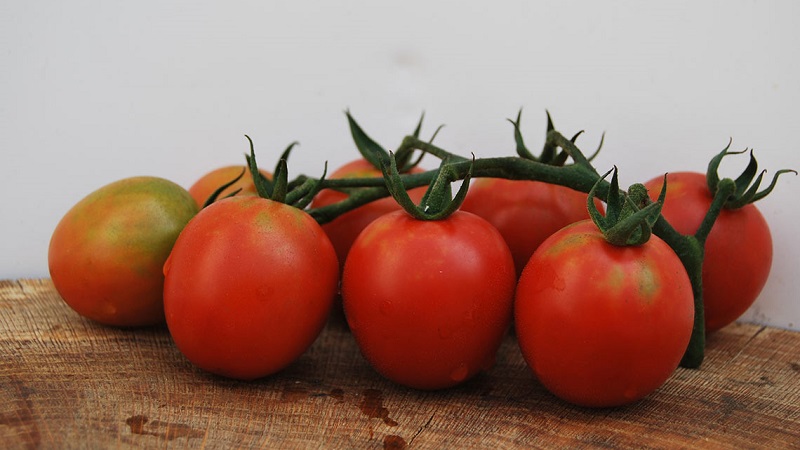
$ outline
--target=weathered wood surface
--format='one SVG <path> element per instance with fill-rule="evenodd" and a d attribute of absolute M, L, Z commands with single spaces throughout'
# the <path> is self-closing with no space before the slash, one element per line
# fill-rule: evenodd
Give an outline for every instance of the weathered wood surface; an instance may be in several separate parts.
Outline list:
<path fill-rule="evenodd" d="M 318 340 L 302 358 L 280 374 L 254 382 L 237 382 L 209 375 L 191 366 L 174 347 L 165 328 L 122 330 L 101 326 L 77 316 L 61 301 L 49 280 L 0 280 L 0 448 L 464 448 L 800 448 L 800 333 L 758 326 L 735 324 L 710 337 L 706 361 L 700 371 L 679 369 L 661 389 L 635 405 L 617 409 L 589 410 L 570 406 L 549 395 L 535 380 L 525 365 L 512 336 L 505 340 L 494 369 L 461 387 L 439 392 L 420 392 L 392 385 L 370 369 L 341 321 L 332 320 Z"/>

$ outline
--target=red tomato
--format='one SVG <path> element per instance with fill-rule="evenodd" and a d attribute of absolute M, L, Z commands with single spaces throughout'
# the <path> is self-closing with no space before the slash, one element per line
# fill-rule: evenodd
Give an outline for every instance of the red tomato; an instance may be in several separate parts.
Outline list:
<path fill-rule="evenodd" d="M 321 225 L 333 244 L 340 262 L 343 266 L 350 248 L 358 235 L 367 225 L 377 218 L 389 212 L 400 210 L 401 208 L 393 198 L 387 197 L 369 203 L 339 216 L 330 222 Z M 349 162 L 332 173 L 329 178 L 359 178 L 382 177 L 382 172 L 365 159 L 360 159 Z M 318 193 L 310 206 L 314 208 L 325 206 L 347 199 L 347 194 L 331 189 L 324 189 Z M 424 186 L 408 190 L 410 198 L 416 203 L 420 202 L 427 188 Z M 415 166 L 410 173 L 418 173 L 424 170 Z"/>
<path fill-rule="evenodd" d="M 536 181 L 479 178 L 473 181 L 461 209 L 479 215 L 497 228 L 506 241 L 514 258 L 517 275 L 519 276 L 536 248 L 549 236 L 565 226 L 575 222 L 589 218 L 587 207 L 587 194 L 557 185 Z M 596 204 L 599 210 L 603 209 L 602 203 L 597 199 Z"/>
<path fill-rule="evenodd" d="M 750 204 L 738 209 L 723 209 L 706 240 L 702 276 L 705 327 L 707 332 L 713 332 L 735 321 L 753 304 L 766 283 L 772 264 L 772 240 L 768 224 L 755 205 Z M 692 235 L 697 230 L 711 203 L 712 199 L 704 174 L 689 172 L 668 173 L 666 200 L 661 212 L 663 216 L 679 233 Z M 663 176 L 644 183 L 651 196 L 657 197 L 663 185 Z"/>
<path fill-rule="evenodd" d="M 275 373 L 296 360 L 313 342 L 322 330 L 329 313 L 338 283 L 338 264 L 333 247 L 320 227 L 308 214 L 294 207 L 258 197 L 237 197 L 218 201 L 202 210 L 186 227 L 179 237 L 165 266 L 164 304 L 168 328 L 179 350 L 193 363 L 206 371 L 232 378 L 250 380 Z"/>
<path fill-rule="evenodd" d="M 459 384 L 492 365 L 497 350 L 510 323 L 515 279 L 513 261 L 507 246 L 495 228 L 479 217 L 459 210 L 446 219 L 433 221 L 416 220 L 402 210 L 387 214 L 372 222 L 355 241 L 345 264 L 342 285 L 343 305 L 348 324 L 364 356 L 379 373 L 396 383 L 419 389 L 439 389 Z"/>
<path fill-rule="evenodd" d="M 48 253 L 49 272 L 56 289 L 67 304 L 81 315 L 104 324 L 116 326 L 140 326 L 164 323 L 162 292 L 164 280 L 162 268 L 180 231 L 197 212 L 197 207 L 187 191 L 171 181 L 154 177 L 134 177 L 113 182 L 93 192 L 73 206 L 59 222 L 52 235 Z"/>
<path fill-rule="evenodd" d="M 594 224 L 587 220 L 566 227 L 549 237 L 537 250 L 524 270 L 517 288 L 515 304 L 516 333 L 523 356 L 542 384 L 555 395 L 574 404 L 593 407 L 617 406 L 641 399 L 662 385 L 677 367 L 688 345 L 693 327 L 694 310 L 691 283 L 679 259 L 667 244 L 654 235 L 642 246 L 622 247 L 609 244 Z"/>
<path fill-rule="evenodd" d="M 201 177 L 189 188 L 189 192 L 195 200 L 198 206 L 202 207 L 215 190 L 234 179 L 244 171 L 244 175 L 236 182 L 221 192 L 217 199 L 221 199 L 239 189 L 242 190 L 236 195 L 248 195 L 255 196 L 257 193 L 250 170 L 244 165 L 233 165 L 218 168 L 207 173 Z M 259 170 L 267 179 L 272 179 L 272 173 L 263 170 Z"/>

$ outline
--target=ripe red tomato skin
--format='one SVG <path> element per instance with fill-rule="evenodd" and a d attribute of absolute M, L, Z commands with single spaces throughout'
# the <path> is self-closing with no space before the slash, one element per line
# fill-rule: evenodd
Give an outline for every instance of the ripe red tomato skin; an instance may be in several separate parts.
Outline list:
<path fill-rule="evenodd" d="M 706 240 L 702 275 L 705 325 L 707 333 L 713 332 L 735 321 L 754 303 L 767 281 L 772 264 L 773 246 L 768 224 L 755 205 L 751 204 L 735 210 L 723 209 Z M 704 174 L 692 172 L 674 172 L 667 175 L 667 195 L 662 211 L 664 218 L 681 234 L 694 234 L 702 221 L 711 203 L 712 199 Z M 657 197 L 663 184 L 663 177 L 658 177 L 645 183 L 652 197 Z"/>
<path fill-rule="evenodd" d="M 193 363 L 204 370 L 230 378 L 250 380 L 270 375 L 286 367 L 303 354 L 320 333 L 327 319 L 338 284 L 338 264 L 333 247 L 319 226 L 307 213 L 290 206 L 257 197 L 237 196 L 219 201 L 203 209 L 181 234 L 165 267 L 164 304 L 168 328 L 179 350 Z"/>
<path fill-rule="evenodd" d="M 693 327 L 694 309 L 691 285 L 682 264 L 668 245 L 654 235 L 644 246 L 616 247 L 606 242 L 594 224 L 587 220 L 568 226 L 548 238 L 534 254 L 519 280 L 515 301 L 515 323 L 517 336 L 524 358 L 542 384 L 555 395 L 576 405 L 591 407 L 619 406 L 637 401 L 661 386 L 677 367 L 688 345 Z"/>
<path fill-rule="evenodd" d="M 341 265 L 343 266 L 350 248 L 357 237 L 364 228 L 375 219 L 389 212 L 400 210 L 401 208 L 393 198 L 387 197 L 369 203 L 347 212 L 322 226 L 335 248 Z M 382 172 L 365 159 L 358 159 L 349 162 L 339 168 L 331 174 L 329 178 L 362 178 L 383 177 Z M 347 194 L 331 189 L 323 189 L 316 196 L 310 206 L 313 208 L 325 206 L 347 199 Z M 419 203 L 425 193 L 426 187 L 421 187 L 408 190 L 409 195 L 415 203 Z M 417 167 L 412 169 L 410 173 L 418 173 L 424 170 Z"/>
<path fill-rule="evenodd" d="M 401 385 L 424 390 L 442 389 L 456 385 L 491 367 L 496 352 L 510 324 L 515 276 L 512 257 L 502 237 L 489 223 L 472 214 L 458 211 L 445 220 L 420 222 L 401 210 L 385 215 L 371 223 L 354 243 L 345 265 L 342 283 L 343 307 L 352 333 L 365 357 L 379 374 Z"/>
<path fill-rule="evenodd" d="M 513 255 L 518 277 L 536 248 L 549 236 L 565 226 L 575 222 L 589 218 L 587 207 L 587 194 L 562 186 L 536 181 L 487 178 L 477 178 L 471 183 L 470 189 L 461 209 L 479 215 L 494 225 L 505 239 Z M 602 211 L 603 203 L 596 199 L 595 204 Z"/>
<path fill-rule="evenodd" d="M 239 189 L 242 190 L 235 195 L 244 195 L 257 196 L 257 191 L 250 170 L 244 165 L 231 165 L 217 168 L 203 175 L 192 184 L 188 190 L 197 203 L 198 207 L 202 207 L 214 191 L 223 185 L 236 178 L 244 170 L 244 175 L 235 183 L 227 188 L 219 194 L 218 199 L 221 199 Z M 272 174 L 264 170 L 259 170 L 267 179 L 272 179 Z"/>
<path fill-rule="evenodd" d="M 74 205 L 59 222 L 52 235 L 48 251 L 48 263 L 50 275 L 56 289 L 67 304 L 79 314 L 97 322 L 112 326 L 129 327 L 156 325 L 164 322 L 162 294 L 164 278 L 161 269 L 178 235 L 184 226 L 197 212 L 197 208 L 187 191 L 173 182 L 158 177 L 132 177 L 113 182 L 94 191 Z"/>

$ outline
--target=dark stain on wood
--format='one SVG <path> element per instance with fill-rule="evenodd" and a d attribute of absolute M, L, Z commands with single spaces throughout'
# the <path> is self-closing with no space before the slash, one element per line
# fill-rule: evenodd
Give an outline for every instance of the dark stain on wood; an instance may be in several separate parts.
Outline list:
<path fill-rule="evenodd" d="M 41 434 L 35 416 L 33 402 L 30 397 L 35 391 L 27 386 L 24 382 L 15 376 L 11 376 L 4 382 L 0 386 L 0 392 L 6 392 L 11 393 L 13 400 L 12 402 L 14 406 L 12 410 L 8 412 L 0 412 L 0 425 L 8 426 L 17 430 L 17 435 L 23 442 L 25 448 L 32 449 L 36 449 L 40 447 L 41 443 Z"/>
<path fill-rule="evenodd" d="M 286 402 L 294 402 L 302 400 L 309 397 L 309 390 L 300 383 L 291 383 L 284 386 L 281 395 L 281 399 Z"/>
<path fill-rule="evenodd" d="M 385 424 L 389 426 L 396 426 L 399 424 L 389 417 L 389 410 L 383 406 L 383 395 L 381 391 L 376 389 L 365 389 L 362 394 L 362 398 L 359 404 L 359 407 L 363 414 L 371 418 L 377 418 L 382 419 Z"/>
<path fill-rule="evenodd" d="M 344 402 L 344 397 L 345 393 L 343 389 L 335 388 L 329 392 L 329 396 L 334 399 L 338 402 Z"/>
<path fill-rule="evenodd" d="M 402 450 L 406 448 L 407 444 L 405 440 L 401 437 L 396 435 L 388 435 L 384 437 L 383 446 L 384 450 Z"/>
<path fill-rule="evenodd" d="M 125 422 L 129 427 L 132 434 L 153 436 L 165 439 L 169 441 L 182 437 L 191 438 L 199 438 L 205 435 L 204 431 L 196 430 L 189 426 L 184 424 L 178 424 L 163 422 L 158 420 L 150 422 L 146 416 L 140 415 L 135 415 L 128 418 Z"/>

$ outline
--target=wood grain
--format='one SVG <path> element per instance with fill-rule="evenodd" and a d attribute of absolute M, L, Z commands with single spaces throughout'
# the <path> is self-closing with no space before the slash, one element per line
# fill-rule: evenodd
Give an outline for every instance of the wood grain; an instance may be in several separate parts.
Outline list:
<path fill-rule="evenodd" d="M 532 378 L 511 335 L 505 340 L 493 369 L 460 387 L 439 392 L 421 392 L 392 385 L 370 369 L 340 319 L 333 319 L 314 345 L 297 362 L 278 375 L 253 382 L 238 382 L 209 375 L 190 365 L 175 348 L 165 328 L 122 330 L 102 326 L 79 317 L 62 302 L 49 280 L 0 280 L 0 448 L 73 448 L 491 448 L 800 448 L 800 333 L 752 325 L 734 324 L 709 337 L 706 362 L 700 370 L 678 369 L 663 387 L 641 402 L 625 408 L 592 410 L 573 407 L 551 396 Z"/>

